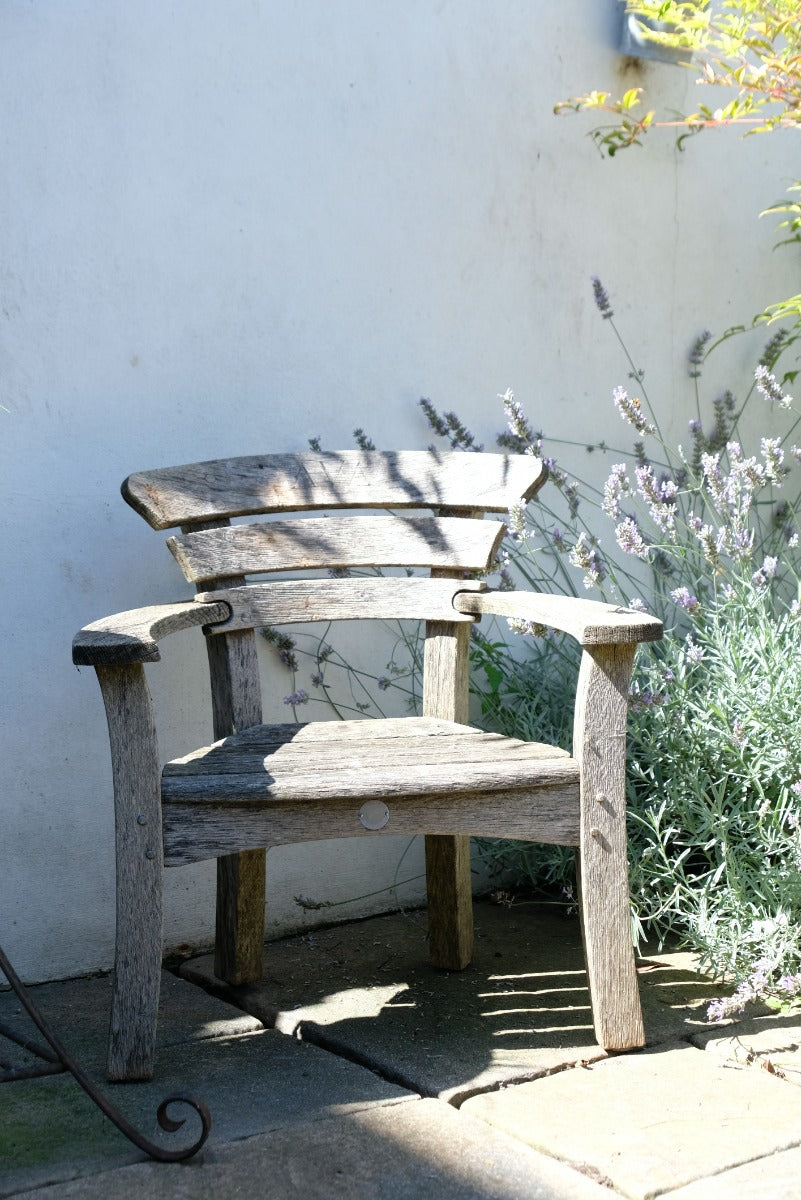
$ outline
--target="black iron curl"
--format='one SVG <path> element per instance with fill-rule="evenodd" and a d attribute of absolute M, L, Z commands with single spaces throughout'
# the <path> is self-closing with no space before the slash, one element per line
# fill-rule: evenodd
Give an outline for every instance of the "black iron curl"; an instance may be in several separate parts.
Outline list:
<path fill-rule="evenodd" d="M 190 1095 L 176 1094 L 162 1100 L 156 1113 L 159 1126 L 168 1133 L 177 1132 L 185 1123 L 185 1118 L 176 1119 L 168 1115 L 168 1108 L 174 1104 L 187 1104 L 201 1119 L 201 1132 L 194 1142 L 183 1148 L 169 1149 L 158 1145 L 145 1137 L 114 1108 L 68 1052 L 40 1014 L 0 946 L 0 967 L 31 1020 L 48 1043 L 50 1050 L 43 1048 L 3 1024 L 2 1034 L 45 1061 L 44 1067 L 13 1070 L 0 1077 L 0 1082 L 68 1070 L 77 1082 L 110 1121 L 135 1145 L 154 1160 L 162 1162 L 178 1162 L 187 1160 L 198 1152 L 208 1138 L 212 1123 L 211 1115 L 204 1101 Z"/>

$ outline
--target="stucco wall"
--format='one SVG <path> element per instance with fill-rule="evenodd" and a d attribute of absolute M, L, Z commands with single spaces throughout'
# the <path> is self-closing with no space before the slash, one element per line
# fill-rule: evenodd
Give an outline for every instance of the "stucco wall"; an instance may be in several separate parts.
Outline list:
<path fill-rule="evenodd" d="M 302 448 L 312 434 L 330 448 L 350 445 L 353 426 L 362 425 L 384 447 L 425 445 L 430 439 L 415 406 L 420 395 L 460 412 L 488 443 L 500 423 L 496 395 L 511 385 L 537 425 L 579 442 L 609 435 L 615 420 L 608 398 L 626 369 L 592 305 L 588 277 L 599 274 L 678 437 L 685 424 L 681 355 L 699 327 L 723 328 L 791 290 L 791 259 L 771 254 L 772 229 L 753 215 L 779 196 L 791 171 L 788 146 L 779 139 L 695 139 L 681 155 L 667 136 L 612 163 L 600 159 L 586 135 L 588 121 L 553 118 L 553 102 L 592 86 L 636 85 L 641 74 L 614 51 L 615 0 L 225 0 L 6 1 L 0 14 L 1 403 L 4 633 L 0 814 L 0 938 L 24 976 L 40 980 L 109 966 L 113 940 L 113 827 L 104 719 L 93 673 L 70 666 L 70 638 L 82 623 L 118 609 L 188 594 L 162 541 L 118 497 L 119 482 L 132 470 L 229 454 Z M 391 884 L 404 845 L 290 848 L 270 855 L 270 931 L 392 903 L 386 894 L 319 914 L 300 911 L 295 894 L 338 902 Z M 168 644 L 151 677 L 161 715 L 165 756 L 210 733 L 202 662 L 189 633 Z M 206 865 L 169 874 L 167 945 L 208 940 L 212 928 L 211 871 Z M 681 105 L 693 84 L 679 69 L 648 65 L 646 77 Z M 420 871 L 416 849 L 400 866 L 401 879 Z M 746 359 L 738 343 L 726 371 Z"/>

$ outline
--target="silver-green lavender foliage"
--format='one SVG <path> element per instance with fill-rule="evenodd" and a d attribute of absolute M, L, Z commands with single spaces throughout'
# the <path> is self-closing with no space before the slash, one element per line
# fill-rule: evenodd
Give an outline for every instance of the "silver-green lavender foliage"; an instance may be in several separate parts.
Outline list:
<path fill-rule="evenodd" d="M 587 446 L 613 459 L 605 484 L 597 490 L 569 475 L 551 456 L 511 392 L 501 398 L 508 424 L 499 445 L 539 454 L 548 464 L 556 498 L 512 513 L 504 567 L 509 577 L 543 589 L 594 595 L 658 613 L 666 622 L 666 637 L 660 645 L 641 649 L 631 695 L 628 786 L 633 923 L 636 936 L 677 933 L 701 953 L 711 969 L 740 981 L 736 998 L 711 1015 L 721 1017 L 749 996 L 801 991 L 801 792 L 799 559 L 800 451 L 794 439 L 799 417 L 788 387 L 796 373 L 778 373 L 777 363 L 794 341 L 781 332 L 765 346 L 749 392 L 741 402 L 728 392 L 714 399 L 705 417 L 699 383 L 711 336 L 706 330 L 690 348 L 687 371 L 697 408 L 684 447 L 670 447 L 661 434 L 657 411 L 615 325 L 611 303 L 599 280 L 592 281 L 597 305 L 627 356 L 630 385 L 614 389 L 612 404 L 634 438 L 630 450 Z M 526 651 L 500 640 L 490 645 L 479 637 L 474 647 L 484 720 L 508 733 L 569 743 L 576 656 L 564 638 L 525 639 Z M 570 887 L 571 862 L 561 853 L 491 844 L 486 851 L 499 870 L 512 866 L 521 882 Z M 787 421 L 782 436 L 760 437 L 752 452 L 743 447 L 743 413 L 758 404 Z"/>
<path fill-rule="evenodd" d="M 551 479 L 532 505 L 513 507 L 494 583 L 573 595 L 586 594 L 657 613 L 667 623 L 664 642 L 641 648 L 631 693 L 628 786 L 633 934 L 677 934 L 701 953 L 712 970 L 735 977 L 738 991 L 710 1014 L 721 1018 L 752 997 L 801 992 L 801 672 L 801 618 L 799 614 L 801 455 L 796 432 L 800 419 L 791 392 L 796 372 L 779 370 L 779 361 L 801 335 L 779 333 L 766 345 L 744 399 L 725 391 L 704 410 L 699 386 L 712 335 L 704 330 L 688 353 L 688 378 L 696 409 L 683 446 L 671 447 L 661 433 L 657 410 L 616 326 L 608 292 L 594 279 L 595 303 L 626 358 L 629 383 L 614 390 L 611 402 L 633 440 L 628 448 L 598 443 L 585 450 L 611 461 L 605 483 L 598 489 L 563 467 L 549 451 L 558 442 L 535 429 L 511 391 L 501 397 L 506 424 L 498 446 L 544 459 Z M 572 708 L 580 650 L 569 639 L 531 625 L 481 622 L 472 639 L 473 699 L 484 726 L 524 738 L 571 745 Z M 381 715 L 383 693 L 400 688 L 411 712 L 419 705 L 419 641 L 413 630 L 398 630 L 396 649 L 384 670 L 355 666 L 333 648 L 327 631 L 305 649 L 268 634 L 291 677 L 290 707 L 323 701 L 339 714 Z M 574 901 L 572 855 L 553 847 L 491 842 L 483 847 L 490 862 L 522 884 Z M 430 430 L 453 448 L 480 453 L 482 448 L 455 412 L 440 413 L 426 398 L 419 403 Z M 785 422 L 785 431 L 744 447 L 743 415 L 757 405 Z M 356 443 L 373 446 L 361 429 Z M 306 654 L 308 680 L 298 662 Z"/>

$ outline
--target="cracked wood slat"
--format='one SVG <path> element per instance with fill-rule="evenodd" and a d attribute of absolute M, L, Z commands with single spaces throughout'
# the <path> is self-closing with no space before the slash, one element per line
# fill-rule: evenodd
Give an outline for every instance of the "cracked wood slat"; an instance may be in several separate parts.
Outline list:
<path fill-rule="evenodd" d="M 662 622 L 650 615 L 592 600 L 522 591 L 506 592 L 495 591 L 476 594 L 465 593 L 454 598 L 454 606 L 460 611 L 477 615 L 490 614 L 527 621 L 568 633 L 583 645 L 630 644 L 660 640 L 663 633 Z"/>
<path fill-rule="evenodd" d="M 201 603 L 218 603 L 222 601 L 230 607 L 230 619 L 217 624 L 208 632 L 221 633 L 231 629 L 304 622 L 365 619 L 402 620 L 458 620 L 474 623 L 477 617 L 455 612 L 453 597 L 467 588 L 478 590 L 484 586 L 478 581 L 433 580 L 429 578 L 352 578 L 280 581 L 200 593 L 197 598 Z"/>
<path fill-rule="evenodd" d="M 305 804 L 279 802 L 260 807 L 214 804 L 194 806 L 164 802 L 165 857 L 170 866 L 205 860 L 227 849 L 250 845 L 259 846 L 344 837 L 424 834 L 447 837 L 451 834 L 514 838 L 570 846 L 578 844 L 578 782 L 532 790 L 501 791 L 493 795 L 490 806 L 485 792 L 438 796 L 424 795 L 387 801 L 389 823 L 381 830 L 367 830 L 359 820 L 359 805 L 350 800 L 313 802 Z"/>
<path fill-rule="evenodd" d="M 644 1045 L 644 1033 L 631 936 L 626 834 L 625 759 L 629 683 L 635 650 L 635 646 L 595 646 L 583 652 L 578 685 L 574 734 L 574 754 L 581 768 L 580 859 L 580 908 L 595 1030 L 599 1044 L 609 1050 L 626 1050 Z"/>
<path fill-rule="evenodd" d="M 314 771 L 339 770 L 350 763 L 371 768 L 389 766 L 403 769 L 406 764 L 443 764 L 496 763 L 502 766 L 513 763 L 532 764 L 570 759 L 568 753 L 549 745 L 512 739 L 496 733 L 486 733 L 455 726 L 453 735 L 434 738 L 417 736 L 412 729 L 392 739 L 362 739 L 357 731 L 344 738 L 311 742 L 280 734 L 243 742 L 237 737 L 229 738 L 170 761 L 164 768 L 164 776 L 195 776 L 288 770 L 314 763 Z"/>
<path fill-rule="evenodd" d="M 543 464 L 532 456 L 421 451 L 395 452 L 342 451 L 239 457 L 165 468 L 133 474 L 122 485 L 123 498 L 154 528 L 161 529 L 242 515 L 339 507 L 374 508 L 419 508 L 448 506 L 458 509 L 477 509 L 483 512 L 505 512 L 518 500 L 531 498 L 546 479 Z"/>
<path fill-rule="evenodd" d="M 459 570 L 485 570 L 494 558 L 505 531 L 500 522 L 454 518 L 383 516 L 348 516 L 331 518 L 319 517 L 208 529 L 170 537 L 167 543 L 188 580 L 195 583 L 271 571 L 393 566 L 444 567 Z"/>
<path fill-rule="evenodd" d="M 434 737 L 447 736 L 453 732 L 476 733 L 472 726 L 420 717 L 400 717 L 396 718 L 335 720 L 304 723 L 277 723 L 261 725 L 239 731 L 236 735 L 237 744 L 241 747 L 266 743 L 281 744 L 290 741 L 297 743 L 307 743 L 307 748 L 312 751 L 316 742 L 337 741 L 350 736 L 363 740 L 404 737 L 412 730 L 415 737 L 428 736 Z"/>
<path fill-rule="evenodd" d="M 137 662 L 154 662 L 160 659 L 157 642 L 168 635 L 193 626 L 210 625 L 217 621 L 229 619 L 230 611 L 227 606 L 218 602 L 201 608 L 195 600 L 171 604 L 150 606 L 124 612 L 98 620 L 82 628 L 73 640 L 73 662 L 77 665 L 121 665 Z"/>
<path fill-rule="evenodd" d="M 170 764 L 162 780 L 162 796 L 174 803 L 200 804 L 217 800 L 235 803 L 269 803 L 272 798 L 300 801 L 352 799 L 358 801 L 386 796 L 454 794 L 486 788 L 488 792 L 525 787 L 531 788 L 578 780 L 578 766 L 573 758 L 520 753 L 504 757 L 501 753 L 458 763 L 449 755 L 438 761 L 410 750 L 405 756 L 344 754 L 310 764 L 304 755 L 283 756 L 280 749 L 267 757 L 249 756 L 234 761 L 231 770 L 218 770 L 215 759 L 202 758 L 190 764 Z"/>

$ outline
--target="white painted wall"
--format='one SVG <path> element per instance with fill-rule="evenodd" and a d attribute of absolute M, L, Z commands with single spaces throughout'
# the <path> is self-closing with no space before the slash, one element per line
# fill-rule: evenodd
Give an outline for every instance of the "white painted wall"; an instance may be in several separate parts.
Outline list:
<path fill-rule="evenodd" d="M 687 416 L 678 401 L 682 352 L 700 327 L 722 328 L 793 290 L 791 257 L 771 254 L 772 229 L 753 214 L 780 196 L 792 168 L 786 140 L 697 139 L 680 155 L 667 136 L 612 163 L 601 160 L 585 135 L 589 122 L 552 117 L 553 102 L 589 87 L 638 83 L 614 49 L 615 0 L 155 0 L 6 0 L 0 13 L 1 402 L 2 576 L 5 610 L 0 807 L 0 940 L 28 979 L 51 978 L 110 966 L 113 935 L 112 807 L 102 706 L 92 672 L 70 666 L 70 638 L 82 623 L 118 609 L 189 594 L 161 540 L 118 497 L 119 482 L 132 470 L 235 453 L 301 448 L 315 434 L 330 448 L 347 445 L 360 424 L 384 447 L 425 445 L 430 440 L 415 407 L 420 395 L 460 412 L 488 442 L 499 424 L 496 395 L 512 385 L 537 425 L 582 441 L 611 435 L 610 388 L 624 377 L 620 356 L 592 306 L 588 276 L 597 272 L 613 293 L 618 315 L 679 435 Z M 402 846 L 387 843 L 284 850 L 270 856 L 272 932 L 391 903 L 388 895 L 307 916 L 293 896 L 338 901 L 391 884 Z M 190 633 L 169 642 L 151 677 L 164 723 L 165 756 L 210 733 L 201 661 L 193 665 Z M 205 866 L 170 873 L 167 944 L 203 942 L 212 934 L 211 871 Z M 649 65 L 647 77 L 680 106 L 693 85 L 680 70 Z M 401 879 L 420 870 L 414 852 L 400 867 Z"/>

